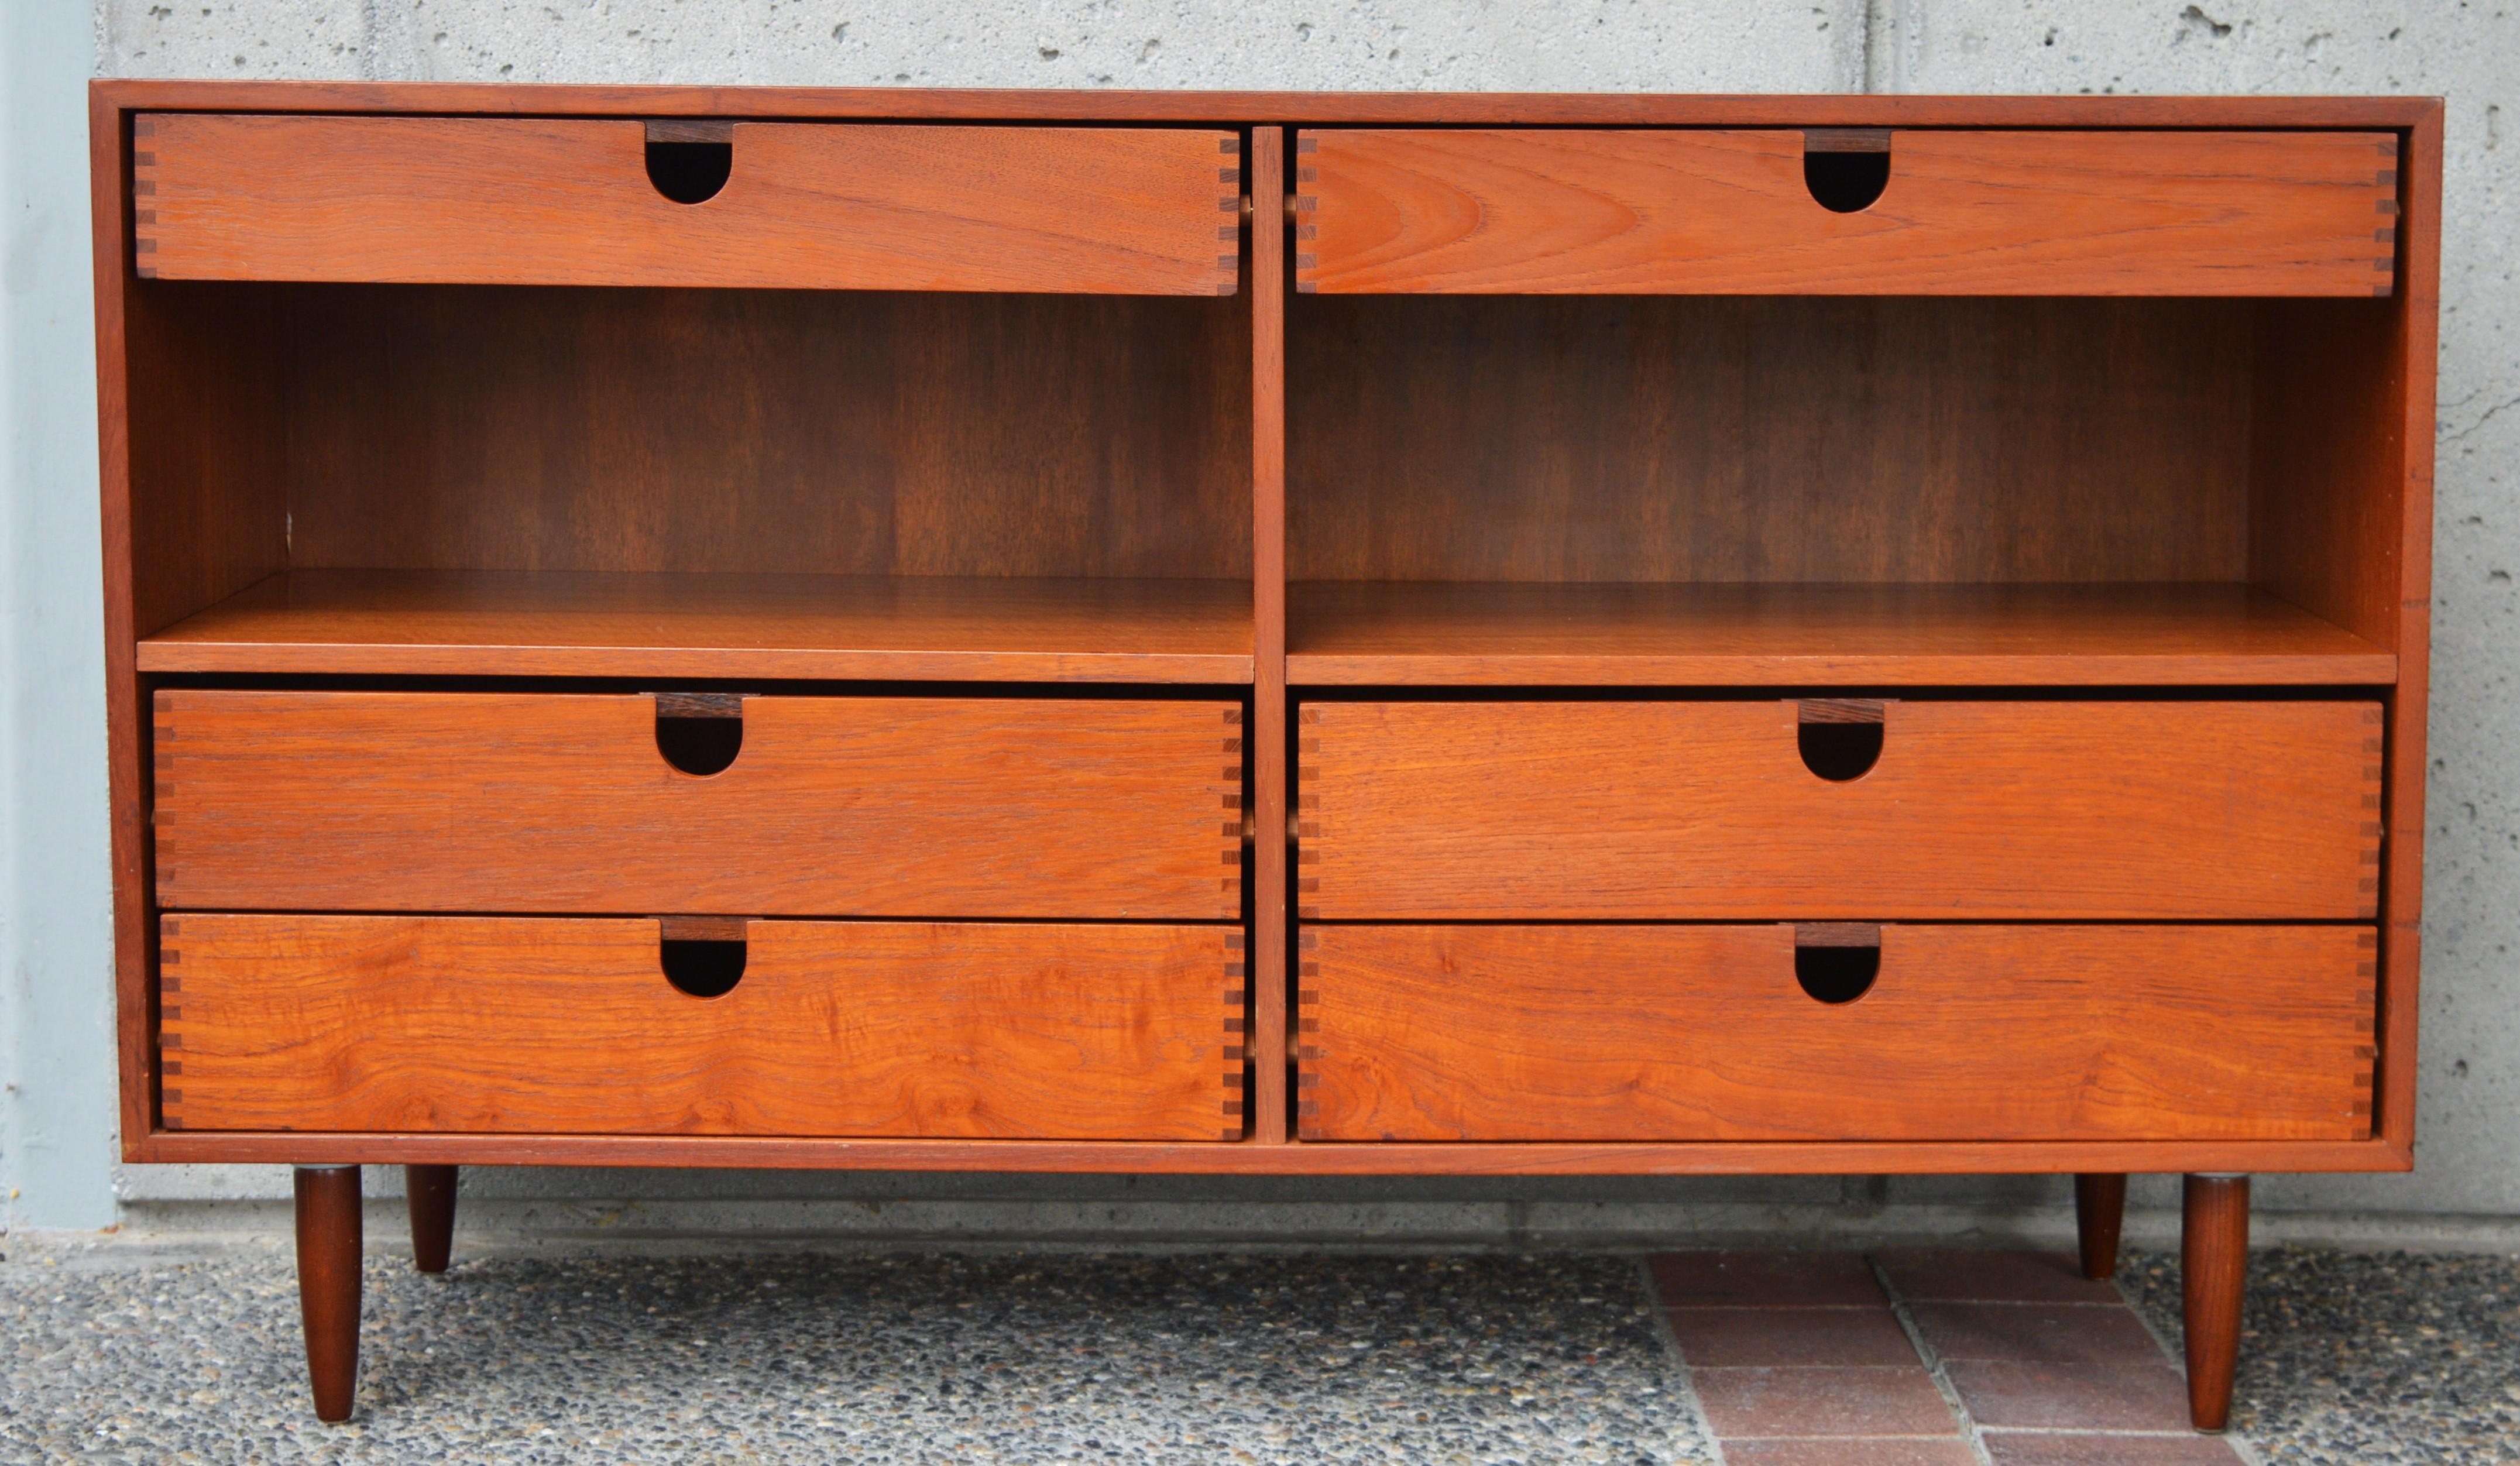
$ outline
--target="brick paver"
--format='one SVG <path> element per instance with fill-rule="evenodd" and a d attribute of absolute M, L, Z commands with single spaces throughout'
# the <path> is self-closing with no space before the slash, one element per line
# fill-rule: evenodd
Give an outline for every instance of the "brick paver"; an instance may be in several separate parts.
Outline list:
<path fill-rule="evenodd" d="M 1701 1410 L 1728 1466 L 2235 1466 L 2241 1458 L 2229 1444 L 2188 1429 L 2183 1376 L 2113 1283 L 2086 1280 L 2069 1258 L 2034 1253 L 1896 1251 L 1879 1253 L 1710 1252 L 1662 1254 L 1649 1262 L 1655 1290 Z"/>

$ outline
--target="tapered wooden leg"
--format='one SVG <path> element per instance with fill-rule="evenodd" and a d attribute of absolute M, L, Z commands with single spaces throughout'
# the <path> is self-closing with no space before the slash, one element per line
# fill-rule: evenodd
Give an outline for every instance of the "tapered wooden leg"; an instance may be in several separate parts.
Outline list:
<path fill-rule="evenodd" d="M 356 1385 L 362 1234 L 360 1167 L 354 1166 L 297 1168 L 294 1175 L 297 1271 L 307 1358 L 316 1413 L 323 1422 L 341 1422 L 351 1416 Z"/>
<path fill-rule="evenodd" d="M 2127 1182 L 2125 1174 L 2085 1174 L 2075 1177 L 2075 1190 L 2081 1264 L 2086 1278 L 2104 1281 L 2114 1276 L 2120 1246 Z"/>
<path fill-rule="evenodd" d="M 457 1167 L 452 1165 L 412 1165 L 404 1167 L 416 1269 L 428 1273 L 442 1273 L 448 1266 L 457 1196 Z"/>
<path fill-rule="evenodd" d="M 2249 1178 L 2241 1176 L 2189 1175 L 2184 1179 L 2182 1252 L 2184 1336 L 2192 1424 L 2199 1430 L 2220 1432 L 2228 1425 L 2239 1344 L 2247 1256 Z"/>

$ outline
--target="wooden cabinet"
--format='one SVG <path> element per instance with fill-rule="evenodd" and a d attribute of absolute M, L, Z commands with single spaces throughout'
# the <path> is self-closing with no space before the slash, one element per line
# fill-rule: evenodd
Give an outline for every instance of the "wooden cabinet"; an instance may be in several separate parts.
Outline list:
<path fill-rule="evenodd" d="M 2129 1172 L 2383 1171 L 2412 1164 L 2441 113 L 2430 100 L 1523 97 L 430 87 L 107 82 L 92 97 L 123 1154 L 132 1162 L 406 1163 L 441 1200 L 459 1163 L 1292 1174 L 2053 1173 L 2104 1209 Z M 300 1204 L 320 1408 L 347 1411 L 356 1181 L 308 1169 Z M 2190 1222 L 2215 1257 L 2239 1255 L 2235 1183 L 2199 1178 Z M 2234 1331 L 2213 1324 L 2197 1413 L 2212 1424 Z"/>

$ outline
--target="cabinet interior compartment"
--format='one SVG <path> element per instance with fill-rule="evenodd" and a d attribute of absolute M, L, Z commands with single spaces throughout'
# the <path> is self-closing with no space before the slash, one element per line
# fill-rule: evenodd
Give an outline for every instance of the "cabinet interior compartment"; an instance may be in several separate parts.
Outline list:
<path fill-rule="evenodd" d="M 2386 683 L 2395 677 L 2399 481 L 2394 300 L 1820 296 L 1304 296 L 1289 306 L 1289 681 L 1318 684 L 2037 684 Z"/>
<path fill-rule="evenodd" d="M 144 672 L 782 676 L 1247 682 L 1252 649 L 1248 301 L 1211 297 L 140 281 L 129 316 L 136 610 Z"/>

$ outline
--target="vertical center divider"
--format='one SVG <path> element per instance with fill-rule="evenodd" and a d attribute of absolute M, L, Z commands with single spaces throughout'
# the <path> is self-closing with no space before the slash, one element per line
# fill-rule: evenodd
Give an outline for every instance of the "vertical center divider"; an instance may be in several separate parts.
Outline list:
<path fill-rule="evenodd" d="M 1264 1144 L 1287 1143 L 1287 718 L 1285 642 L 1285 425 L 1284 358 L 1285 299 L 1284 128 L 1255 125 L 1250 146 L 1253 480 L 1253 718 L 1246 742 L 1252 769 L 1254 812 L 1253 933 L 1248 970 L 1252 1024 L 1247 1050 L 1253 1065 L 1253 1142 Z"/>

